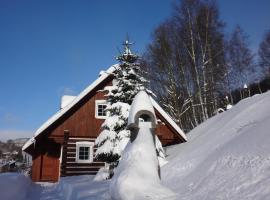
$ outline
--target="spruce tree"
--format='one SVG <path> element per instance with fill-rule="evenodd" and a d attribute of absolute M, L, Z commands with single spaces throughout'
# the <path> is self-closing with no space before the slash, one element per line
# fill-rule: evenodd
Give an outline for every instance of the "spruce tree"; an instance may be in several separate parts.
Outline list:
<path fill-rule="evenodd" d="M 131 52 L 130 47 L 131 43 L 127 40 L 123 43 L 124 47 L 124 52 L 116 58 L 119 62 L 113 74 L 115 78 L 112 86 L 108 86 L 103 89 L 107 92 L 107 99 L 108 105 L 106 109 L 108 113 L 108 117 L 107 118 L 102 125 L 101 132 L 96 140 L 97 151 L 95 157 L 99 160 L 108 163 L 111 169 L 117 166 L 119 160 L 122 152 L 129 140 L 130 136 L 129 130 L 126 130 L 130 106 L 135 96 L 144 86 L 147 81 L 141 76 L 141 72 L 139 60 L 139 56 Z M 160 157 L 164 159 L 164 152 L 161 145 L 160 141 L 156 139 L 157 152 Z"/>

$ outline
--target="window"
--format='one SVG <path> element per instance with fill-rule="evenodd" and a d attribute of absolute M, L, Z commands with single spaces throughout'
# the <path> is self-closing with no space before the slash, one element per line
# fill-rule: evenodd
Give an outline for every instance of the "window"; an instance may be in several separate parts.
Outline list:
<path fill-rule="evenodd" d="M 93 151 L 94 143 L 92 142 L 76 142 L 76 162 L 81 163 L 89 163 L 93 162 Z"/>
<path fill-rule="evenodd" d="M 96 118 L 105 119 L 107 116 L 107 114 L 106 110 L 107 104 L 106 100 L 96 100 L 95 112 L 95 116 Z"/>

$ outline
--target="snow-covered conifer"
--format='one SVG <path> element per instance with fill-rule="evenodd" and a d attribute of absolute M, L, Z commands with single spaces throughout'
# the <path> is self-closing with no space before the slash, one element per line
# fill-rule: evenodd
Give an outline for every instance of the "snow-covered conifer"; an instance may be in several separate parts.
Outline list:
<path fill-rule="evenodd" d="M 107 92 L 107 99 L 108 105 L 106 109 L 108 113 L 108 117 L 107 118 L 102 125 L 101 130 L 102 130 L 96 140 L 97 151 L 95 157 L 100 160 L 109 164 L 110 168 L 114 168 L 118 163 L 122 152 L 129 140 L 130 136 L 129 130 L 126 130 L 127 122 L 130 106 L 134 97 L 144 86 L 147 81 L 141 76 L 141 72 L 139 60 L 139 56 L 131 52 L 130 47 L 131 43 L 127 40 L 123 43 L 124 47 L 124 52 L 116 58 L 119 62 L 113 74 L 115 78 L 112 86 L 108 86 L 103 89 Z M 161 145 L 157 145 L 158 147 L 157 149 L 158 155 L 165 156 Z"/>

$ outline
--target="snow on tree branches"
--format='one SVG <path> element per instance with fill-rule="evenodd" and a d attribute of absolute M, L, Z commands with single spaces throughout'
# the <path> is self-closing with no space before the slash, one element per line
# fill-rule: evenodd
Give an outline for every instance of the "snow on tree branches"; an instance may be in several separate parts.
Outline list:
<path fill-rule="evenodd" d="M 131 52 L 130 47 L 131 43 L 127 40 L 123 43 L 124 47 L 124 51 L 121 55 L 116 58 L 119 62 L 114 73 L 113 74 L 115 78 L 112 86 L 107 86 L 103 89 L 107 92 L 107 99 L 108 105 L 106 109 L 108 116 L 102 125 L 101 130 L 102 130 L 95 142 L 97 147 L 96 156 L 97 159 L 107 163 L 113 168 L 117 165 L 120 158 L 122 152 L 129 140 L 130 134 L 128 130 L 126 130 L 127 122 L 130 106 L 134 97 L 144 86 L 147 82 L 141 75 L 140 63 L 138 62 L 139 56 Z M 157 151 L 158 155 L 162 158 L 164 158 L 164 152 L 161 145 L 160 141 L 156 142 Z"/>

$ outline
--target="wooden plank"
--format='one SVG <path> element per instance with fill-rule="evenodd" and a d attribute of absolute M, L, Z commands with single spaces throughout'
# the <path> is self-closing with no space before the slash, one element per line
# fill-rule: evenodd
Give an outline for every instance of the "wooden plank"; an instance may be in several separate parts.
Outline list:
<path fill-rule="evenodd" d="M 81 172 L 88 171 L 96 171 L 96 172 L 101 168 L 99 167 L 94 167 L 96 168 L 92 167 L 88 167 L 86 168 L 78 167 L 74 168 L 66 167 L 66 171 L 71 171 L 75 173 L 78 171 L 83 171 Z"/>
<path fill-rule="evenodd" d="M 76 159 L 76 157 L 74 156 L 67 156 L 67 158 Z"/>
<path fill-rule="evenodd" d="M 48 155 L 43 155 L 42 164 L 42 168 L 41 179 L 39 180 L 44 181 L 58 181 L 59 173 L 59 159 L 56 157 L 51 157 Z"/>
<path fill-rule="evenodd" d="M 75 162 L 75 158 L 67 158 L 66 156 L 66 162 Z"/>
<path fill-rule="evenodd" d="M 98 172 L 96 171 L 66 171 L 67 175 L 76 174 L 77 175 L 81 174 L 79 175 L 86 174 L 95 174 Z"/>
<path fill-rule="evenodd" d="M 84 175 L 95 175 L 98 173 L 96 172 L 85 172 L 81 173 L 75 172 L 77 173 L 69 172 L 68 171 L 67 175 L 70 176 Z"/>
<path fill-rule="evenodd" d="M 67 152 L 68 156 L 71 155 L 76 155 L 76 152 L 75 151 L 71 152 L 72 151 L 69 151 Z"/>
<path fill-rule="evenodd" d="M 32 181 L 37 182 L 35 181 L 40 181 L 40 174 L 42 166 L 41 165 L 41 155 L 39 154 L 38 156 L 34 156 L 33 159 L 32 168 L 31 175 Z"/>
<path fill-rule="evenodd" d="M 73 170 L 78 169 L 99 169 L 102 167 L 100 166 L 66 166 L 66 169 L 75 169 Z"/>
<path fill-rule="evenodd" d="M 67 159 L 67 153 L 68 151 L 67 144 L 69 137 L 69 131 L 65 131 L 64 134 L 63 150 L 62 155 L 61 171 L 61 176 L 65 176 L 66 172 L 65 165 L 66 167 Z"/>
<path fill-rule="evenodd" d="M 67 161 L 66 166 L 96 166 L 101 167 L 105 166 L 105 163 L 101 162 L 86 163 L 80 163 L 72 162 L 68 162 Z"/>
<path fill-rule="evenodd" d="M 76 141 L 80 140 L 89 141 L 95 141 L 96 139 L 96 137 L 90 137 L 92 138 L 86 137 L 71 137 L 70 136 L 69 141 Z"/>

